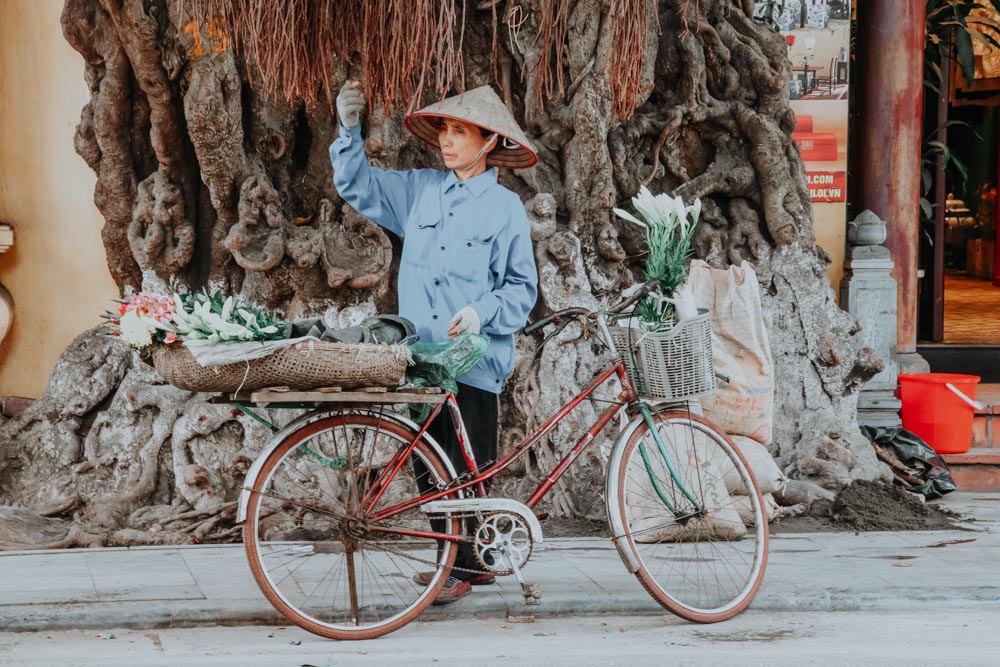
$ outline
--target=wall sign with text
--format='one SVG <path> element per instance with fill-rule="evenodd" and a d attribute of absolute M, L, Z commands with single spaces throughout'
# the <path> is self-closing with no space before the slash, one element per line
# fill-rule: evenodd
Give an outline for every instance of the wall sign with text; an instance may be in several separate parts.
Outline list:
<path fill-rule="evenodd" d="M 774 19 L 784 36 L 792 66 L 792 76 L 789 87 L 791 105 L 797 116 L 797 125 L 793 137 L 799 147 L 805 164 L 812 201 L 816 203 L 846 203 L 846 184 L 850 33 L 851 6 L 849 0 L 806 0 L 802 2 L 784 3 L 782 11 L 774 10 Z M 755 2 L 758 13 L 766 12 L 768 2 Z"/>

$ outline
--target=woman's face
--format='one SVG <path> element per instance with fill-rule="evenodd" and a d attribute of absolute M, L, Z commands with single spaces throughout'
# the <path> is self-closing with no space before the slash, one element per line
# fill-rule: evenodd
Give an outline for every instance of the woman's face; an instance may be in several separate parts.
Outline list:
<path fill-rule="evenodd" d="M 463 121 L 444 119 L 438 136 L 440 148 L 445 165 L 450 169 L 465 169 L 473 166 L 471 163 L 489 140 L 489 136 L 484 137 L 477 126 Z"/>

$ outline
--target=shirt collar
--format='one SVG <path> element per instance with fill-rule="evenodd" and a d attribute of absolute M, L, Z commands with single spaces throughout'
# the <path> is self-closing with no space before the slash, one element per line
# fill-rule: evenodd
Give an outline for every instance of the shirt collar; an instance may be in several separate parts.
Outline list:
<path fill-rule="evenodd" d="M 463 181 L 459 181 L 454 170 L 449 171 L 445 180 L 445 191 L 449 190 L 457 184 L 461 184 L 466 188 L 474 195 L 478 197 L 490 187 L 496 183 L 497 179 L 496 172 L 492 167 L 488 167 L 484 172 L 470 179 Z"/>

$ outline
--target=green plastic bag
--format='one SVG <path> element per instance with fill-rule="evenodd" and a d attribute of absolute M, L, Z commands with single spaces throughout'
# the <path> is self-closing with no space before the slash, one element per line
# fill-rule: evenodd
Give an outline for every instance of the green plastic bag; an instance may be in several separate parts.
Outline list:
<path fill-rule="evenodd" d="M 406 375 L 406 382 L 416 387 L 439 387 L 453 393 L 458 393 L 457 379 L 472 369 L 487 352 L 491 341 L 489 336 L 482 334 L 465 334 L 451 341 L 434 343 L 428 342 L 417 342 L 410 346 L 414 364 L 408 367 Z M 431 404 L 422 404 L 416 411 L 417 421 L 423 422 L 430 412 Z"/>

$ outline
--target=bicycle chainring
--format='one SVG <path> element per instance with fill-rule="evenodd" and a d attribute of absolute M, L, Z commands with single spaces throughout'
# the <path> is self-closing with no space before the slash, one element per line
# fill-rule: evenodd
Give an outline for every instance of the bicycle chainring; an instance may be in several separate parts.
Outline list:
<path fill-rule="evenodd" d="M 513 562 L 519 570 L 523 568 L 530 558 L 533 545 L 529 527 L 526 520 L 518 514 L 511 512 L 498 511 L 485 514 L 475 531 L 473 549 L 477 560 L 484 569 L 500 576 L 513 574 L 514 570 L 509 561 Z"/>

